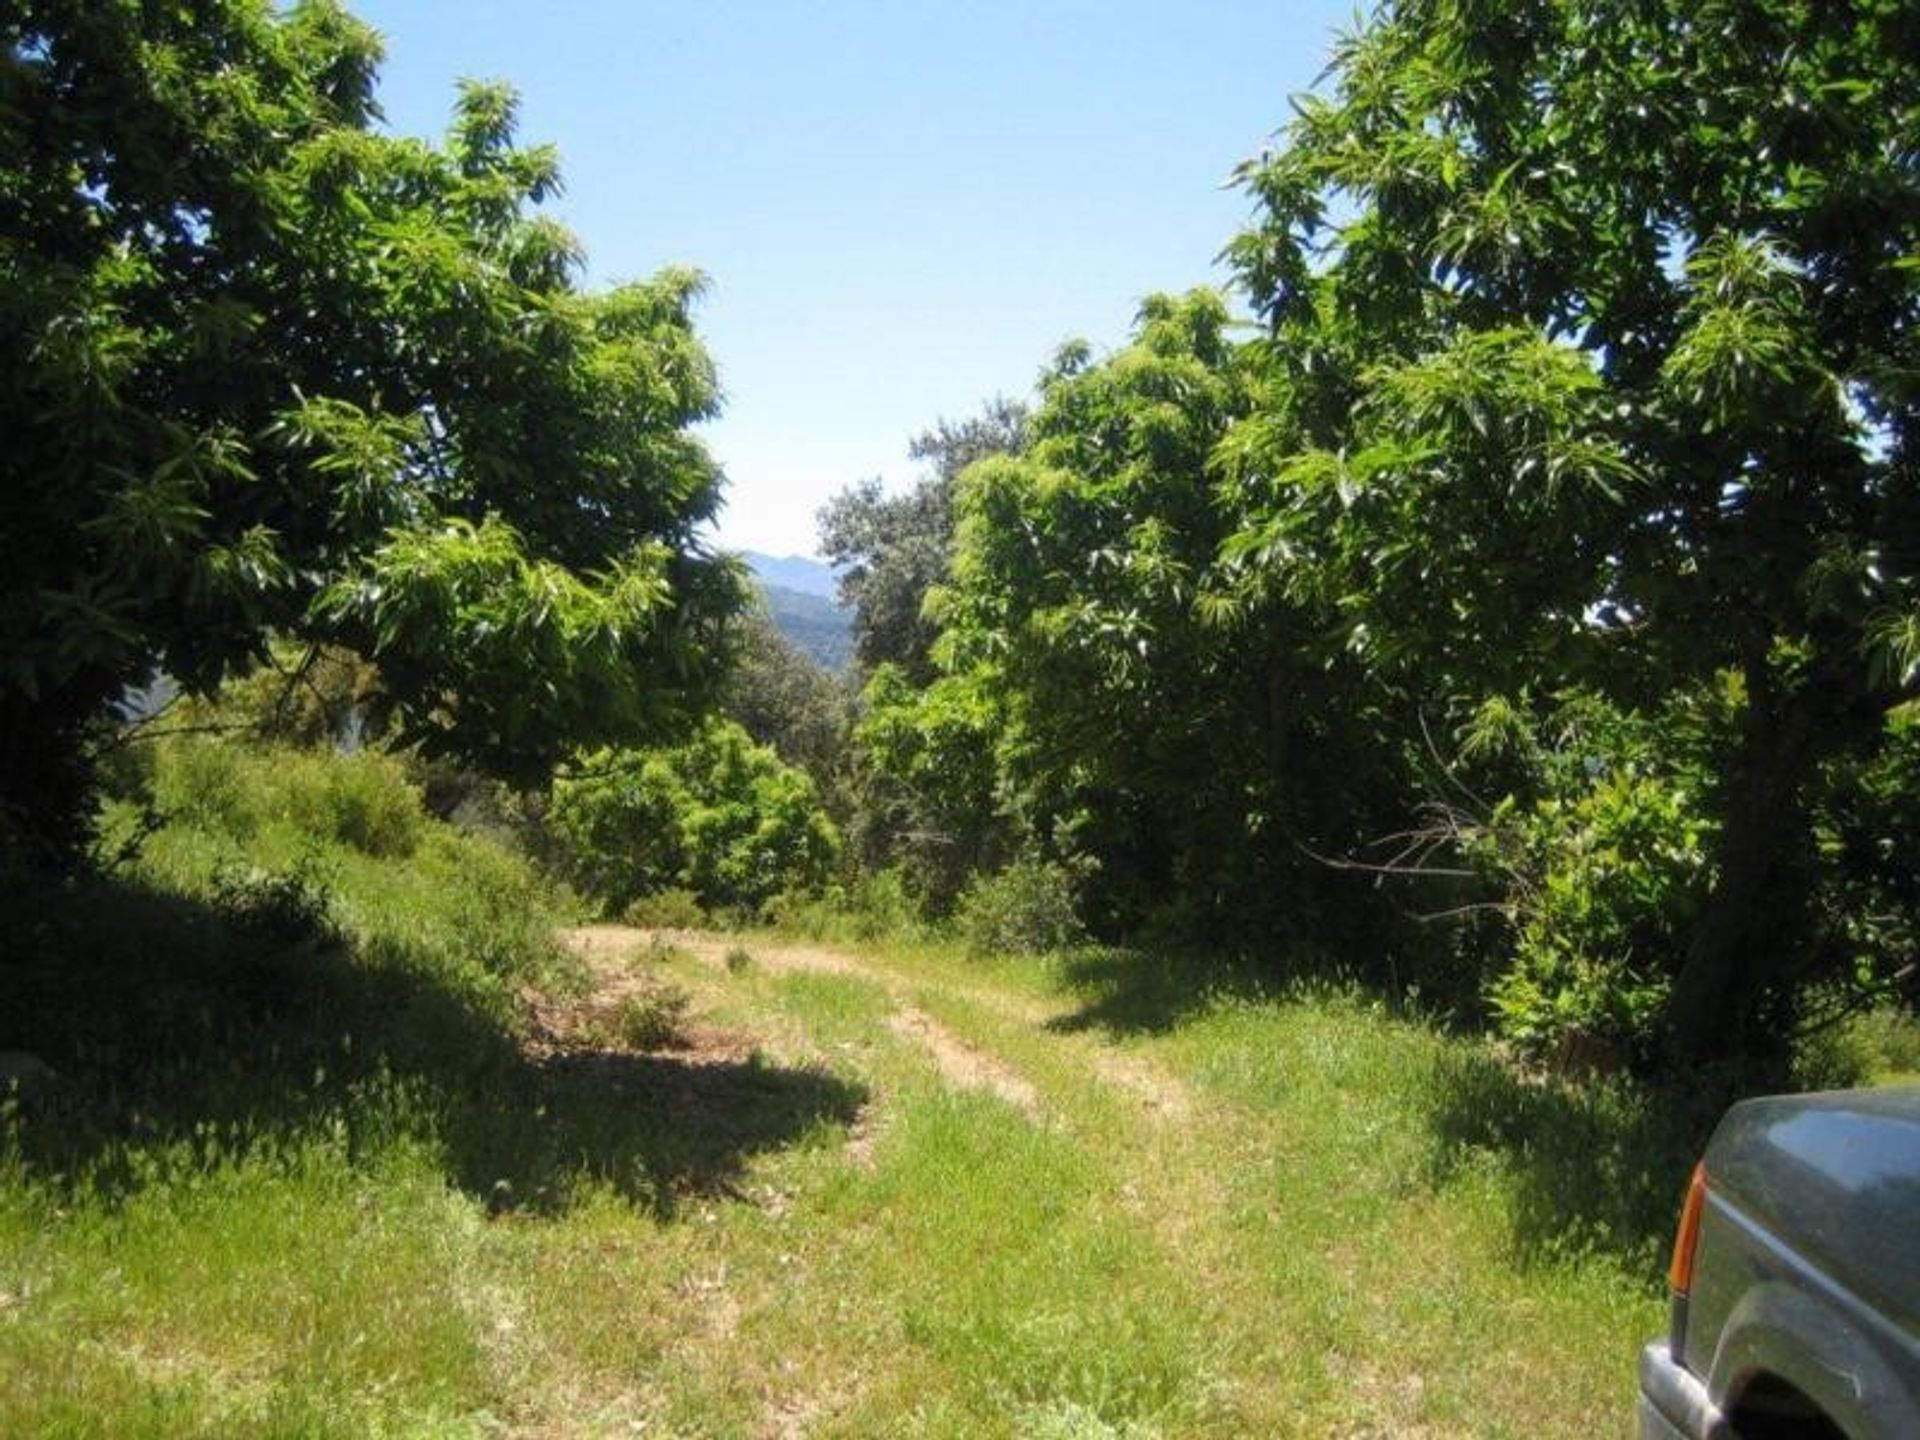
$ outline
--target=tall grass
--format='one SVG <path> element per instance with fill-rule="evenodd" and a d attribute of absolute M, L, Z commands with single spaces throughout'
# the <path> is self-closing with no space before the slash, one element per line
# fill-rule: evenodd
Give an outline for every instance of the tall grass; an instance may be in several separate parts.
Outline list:
<path fill-rule="evenodd" d="M 760 936 L 746 952 L 596 933 L 592 975 L 553 945 L 569 904 L 509 849 L 433 821 L 397 762 L 197 743 L 161 751 L 143 797 L 175 815 L 113 878 L 10 900 L 0 983 L 0 1047 L 40 1053 L 63 1077 L 0 1114 L 0 1435 L 904 1434 L 1025 1437 L 1612 1433 L 1628 1422 L 1637 1345 L 1662 1324 L 1661 1257 L 1687 1167 L 1718 1105 L 1613 1081 L 1556 1085 L 1351 985 L 1272 985 L 1250 970 L 1122 950 L 986 960 L 927 937 L 834 960 Z M 928 1035 L 1020 1078 L 1031 1101 L 973 1087 Z M 1898 1063 L 1905 1032 L 1879 1021 L 1847 1044 Z M 878 887 L 860 919 L 878 925 L 895 898 Z M 109 820 L 132 835 L 140 810 L 129 800 Z"/>
<path fill-rule="evenodd" d="M 108 849 L 140 828 L 140 801 L 171 817 L 114 875 L 5 898 L 9 942 L 0 965 L 0 1048 L 33 1051 L 60 1076 L 29 1098 L 0 1105 L 0 1435 L 494 1435 L 526 1392 L 510 1356 L 511 1289 L 493 1278 L 489 1218 L 565 1216 L 608 1200 L 638 1215 L 670 1216 L 691 1196 L 725 1193 L 757 1150 L 792 1142 L 826 1117 L 850 1115 L 858 1096 L 828 1076 L 740 1064 L 690 1070 L 613 1045 L 603 1053 L 549 1054 L 521 997 L 534 989 L 563 995 L 581 981 L 553 938 L 567 904 L 519 855 L 431 820 L 399 761 L 193 740 L 161 746 L 140 794 L 107 814 Z"/>

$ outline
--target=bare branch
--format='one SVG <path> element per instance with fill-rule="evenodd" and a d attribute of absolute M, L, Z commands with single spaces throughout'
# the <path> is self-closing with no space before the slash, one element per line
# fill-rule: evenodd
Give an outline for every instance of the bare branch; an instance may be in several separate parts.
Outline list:
<path fill-rule="evenodd" d="M 1470 869 L 1419 866 L 1415 867 L 1377 864 L 1322 855 L 1303 843 L 1296 842 L 1296 848 L 1313 860 L 1331 869 L 1396 876 L 1419 876 L 1465 878 L 1478 878 L 1480 872 Z"/>

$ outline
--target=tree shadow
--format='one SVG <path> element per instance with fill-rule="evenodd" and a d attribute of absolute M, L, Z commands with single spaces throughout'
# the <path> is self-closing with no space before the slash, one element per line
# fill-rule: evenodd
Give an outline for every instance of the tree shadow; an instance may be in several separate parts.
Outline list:
<path fill-rule="evenodd" d="M 1750 1073 L 1727 1070 L 1702 1074 L 1686 1085 L 1657 1084 L 1619 1076 L 1561 1080 L 1526 1076 L 1491 1052 L 1451 1051 L 1441 1059 L 1426 1094 L 1429 1141 L 1424 1180 L 1438 1189 L 1486 1169 L 1498 1176 L 1516 1259 L 1528 1265 L 1604 1253 L 1652 1280 L 1662 1274 L 1687 1180 L 1719 1117 L 1733 1100 L 1770 1087 Z"/>
<path fill-rule="evenodd" d="M 1079 1007 L 1046 1022 L 1047 1030 L 1067 1034 L 1100 1031 L 1114 1037 L 1166 1034 L 1223 997 L 1266 998 L 1282 992 L 1292 977 L 1267 963 L 1169 948 L 1081 947 L 1057 962 L 1058 985 L 1076 998 Z"/>
<path fill-rule="evenodd" d="M 487 1198 L 490 1208 L 547 1216 L 565 1211 L 584 1185 L 604 1185 L 663 1220 L 675 1218 L 686 1201 L 715 1198 L 747 1199 L 740 1186 L 753 1156 L 806 1141 L 824 1127 L 851 1125 L 867 1098 L 865 1089 L 818 1069 L 780 1067 L 755 1058 L 711 1060 L 600 1050 L 559 1055 L 510 1076 L 500 1091 L 511 1103 L 459 1107 L 447 1128 L 451 1166 L 462 1188 Z"/>
<path fill-rule="evenodd" d="M 394 945 L 356 945 L 331 934 L 262 938 L 208 903 L 136 885 L 98 883 L 9 903 L 0 963 L 0 1049 L 33 1052 L 61 1076 L 14 1119 L 12 1143 L 31 1174 L 115 1202 L 183 1170 L 211 1168 L 241 1155 L 271 1160 L 315 1143 L 333 1146 L 358 1165 L 402 1142 L 435 1155 L 451 1182 L 498 1213 L 560 1214 L 591 1188 L 607 1189 L 663 1220 L 697 1197 L 738 1196 L 752 1158 L 851 1123 L 867 1099 L 865 1089 L 820 1069 L 777 1066 L 753 1056 L 662 1055 L 611 1048 L 530 1047 L 512 981 L 454 980 L 447 964 Z"/>

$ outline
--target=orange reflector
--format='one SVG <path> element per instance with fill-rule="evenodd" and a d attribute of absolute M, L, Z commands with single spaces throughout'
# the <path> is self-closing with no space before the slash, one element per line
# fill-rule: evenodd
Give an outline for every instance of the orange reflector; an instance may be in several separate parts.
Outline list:
<path fill-rule="evenodd" d="M 1707 1182 L 1704 1160 L 1694 1167 L 1675 1240 L 1669 1274 L 1670 1287 L 1675 1293 L 1685 1295 L 1690 1290 Z"/>

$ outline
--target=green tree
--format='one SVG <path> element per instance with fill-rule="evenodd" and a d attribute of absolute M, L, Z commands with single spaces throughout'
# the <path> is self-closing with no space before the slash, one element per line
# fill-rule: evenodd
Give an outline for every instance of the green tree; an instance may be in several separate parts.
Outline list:
<path fill-rule="evenodd" d="M 636 898 L 674 888 L 692 891 L 705 906 L 757 906 L 781 891 L 815 888 L 826 879 L 838 851 L 838 834 L 820 807 L 811 779 L 753 741 L 737 724 L 715 720 L 682 745 L 652 750 L 604 750 L 587 753 L 556 777 L 548 820 L 573 879 L 615 914 Z"/>
<path fill-rule="evenodd" d="M 900 665 L 917 684 L 925 684 L 935 675 L 929 652 L 938 629 L 924 613 L 926 593 L 944 577 L 953 545 L 953 488 L 960 473 L 978 459 L 1019 453 L 1026 443 L 1027 411 L 1020 403 L 996 397 L 977 416 L 957 424 L 942 420 L 909 443 L 910 458 L 931 464 L 932 471 L 904 494 L 888 497 L 874 478 L 839 493 L 819 512 L 823 552 L 841 573 L 842 600 L 854 609 L 856 658 L 870 671 L 884 664 Z"/>
<path fill-rule="evenodd" d="M 953 673 L 926 691 L 929 705 L 959 681 L 996 699 L 994 801 L 1024 839 L 1090 872 L 1085 891 L 1095 923 L 1116 930 L 1169 911 L 1208 930 L 1253 933 L 1283 915 L 1299 930 L 1331 877 L 1311 873 L 1300 845 L 1343 843 L 1369 811 L 1358 797 L 1383 767 L 1349 667 L 1306 654 L 1311 625 L 1273 610 L 1258 624 L 1233 625 L 1212 596 L 1214 559 L 1228 532 L 1210 466 L 1221 440 L 1258 399 L 1221 296 L 1204 291 L 1145 300 L 1131 344 L 1097 363 L 1083 346 L 1067 346 L 1043 382 L 1025 453 L 977 462 L 961 477 L 952 578 L 931 606 L 947 627 L 936 652 Z"/>
<path fill-rule="evenodd" d="M 538 772 L 566 742 L 638 737 L 684 720 L 712 670 L 712 632 L 738 601 L 733 568 L 704 557 L 697 535 L 717 505 L 721 477 L 686 427 L 715 411 L 715 379 L 688 320 L 699 279 L 684 272 L 598 294 L 581 293 L 577 243 L 535 207 L 560 186 L 555 154 L 514 143 L 514 96 L 500 85 L 465 85 L 444 148 L 374 132 L 378 37 L 333 3 L 28 0 L 0 19 L 0 423 L 7 435 L 0 540 L 0 827 L 44 856 L 70 855 L 86 810 L 88 730 L 125 685 L 161 669 L 198 692 L 263 656 L 273 635 L 344 644 L 377 661 L 408 739 L 507 769 Z"/>
<path fill-rule="evenodd" d="M 946 915 L 974 876 L 998 867 L 1016 848 L 1022 836 L 1002 782 L 1007 715 L 1000 675 L 990 667 L 976 666 L 917 688 L 901 667 L 884 663 L 873 674 L 861 696 L 861 712 L 853 734 L 858 802 L 850 830 L 857 857 L 871 870 L 898 866 L 911 897 L 926 913 Z"/>
<path fill-rule="evenodd" d="M 1609 0 L 1404 0 L 1339 46 L 1330 93 L 1304 98 L 1282 144 L 1244 168 L 1260 214 L 1230 253 L 1263 319 L 1263 403 L 1222 448 L 1222 493 L 1240 516 L 1223 553 L 1242 593 L 1337 616 L 1335 644 L 1414 696 L 1459 706 L 1530 684 L 1592 683 L 1631 706 L 1732 673 L 1740 693 L 1734 737 L 1715 769 L 1711 890 L 1673 971 L 1667 1019 L 1675 1055 L 1693 1058 L 1755 1046 L 1813 963 L 1814 793 L 1822 765 L 1881 745 L 1887 713 L 1920 687 L 1920 386 L 1920 189 L 1913 140 L 1920 127 L 1920 12 L 1893 1 L 1811 6 L 1789 0 L 1619 4 Z"/>
<path fill-rule="evenodd" d="M 845 685 L 785 638 L 762 605 L 742 611 L 729 636 L 730 667 L 718 695 L 720 710 L 739 723 L 756 742 L 771 747 L 785 763 L 804 769 L 826 795 L 835 791 L 844 775 L 852 695 Z"/>

